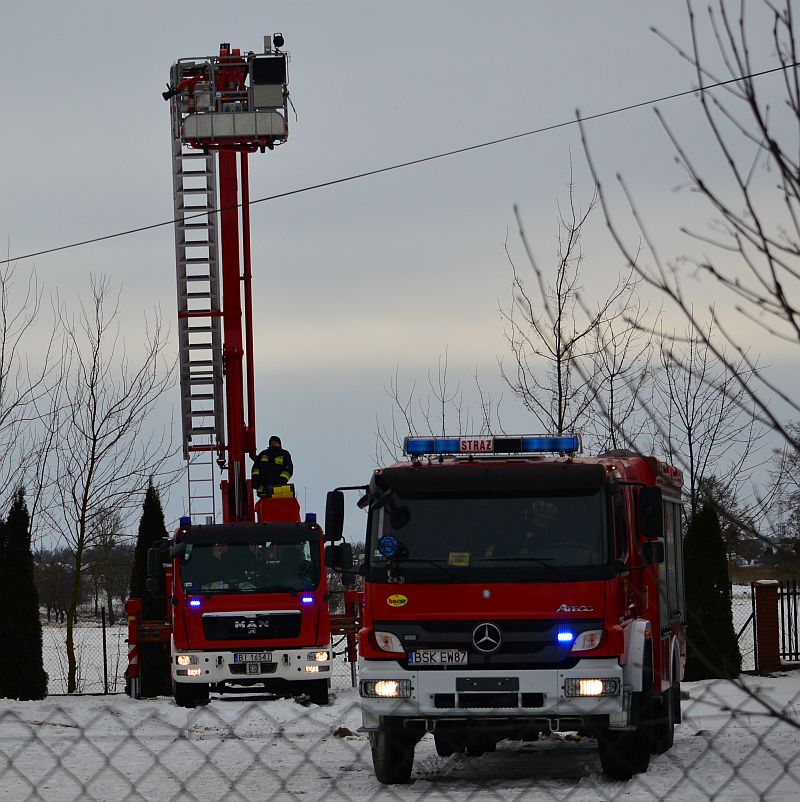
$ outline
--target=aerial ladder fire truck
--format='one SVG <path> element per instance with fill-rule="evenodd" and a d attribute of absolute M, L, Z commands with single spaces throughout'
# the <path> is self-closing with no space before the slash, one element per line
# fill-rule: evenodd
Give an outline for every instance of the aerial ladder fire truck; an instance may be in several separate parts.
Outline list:
<path fill-rule="evenodd" d="M 208 700 L 210 691 L 258 690 L 307 694 L 313 702 L 327 703 L 331 666 L 331 620 L 326 574 L 326 550 L 328 565 L 353 566 L 349 544 L 328 545 L 313 513 L 303 519 L 291 485 L 272 488 L 254 504 L 247 460 L 256 458 L 253 322 L 251 276 L 248 155 L 269 150 L 288 141 L 288 56 L 281 33 L 265 38 L 263 53 L 243 52 L 223 42 L 216 56 L 179 59 L 172 67 L 164 99 L 170 102 L 177 285 L 179 360 L 183 452 L 189 480 L 188 509 L 172 539 L 151 549 L 148 555 L 148 591 L 166 596 L 166 617 L 163 622 L 141 620 L 141 598 L 129 601 L 129 677 L 132 696 L 141 692 L 138 645 L 149 640 L 169 641 L 171 680 L 176 703 L 187 708 Z M 220 472 L 221 509 L 216 507 L 217 468 Z"/>

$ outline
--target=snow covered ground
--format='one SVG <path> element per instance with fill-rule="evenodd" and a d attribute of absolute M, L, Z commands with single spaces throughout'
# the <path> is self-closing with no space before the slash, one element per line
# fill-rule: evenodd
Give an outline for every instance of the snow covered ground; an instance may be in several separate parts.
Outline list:
<path fill-rule="evenodd" d="M 800 789 L 800 671 L 769 678 L 743 678 L 752 695 L 730 683 L 708 682 L 686 684 L 692 700 L 684 702 L 684 719 L 671 752 L 653 758 L 649 771 L 629 782 L 613 782 L 602 776 L 593 740 L 574 742 L 555 737 L 532 744 L 500 743 L 497 752 L 478 758 L 437 756 L 430 735 L 418 745 L 412 785 L 386 788 L 374 781 L 367 738 L 357 732 L 360 721 L 356 691 L 339 690 L 330 705 L 305 707 L 292 700 L 257 701 L 214 697 L 205 708 L 189 711 L 176 707 L 170 699 L 134 702 L 124 697 L 58 697 L 27 703 L 0 700 L 0 801 L 7 802 L 26 800 L 240 800 L 487 800 L 622 800 L 636 802 L 655 799 L 748 801 L 757 799 L 797 801 Z M 769 711 L 771 706 L 785 721 Z"/>

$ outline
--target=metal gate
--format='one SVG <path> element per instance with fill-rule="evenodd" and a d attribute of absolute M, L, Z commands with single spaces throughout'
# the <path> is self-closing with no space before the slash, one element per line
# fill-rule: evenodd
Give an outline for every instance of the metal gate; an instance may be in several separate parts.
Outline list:
<path fill-rule="evenodd" d="M 800 601 L 799 597 L 800 589 L 797 579 L 779 581 L 778 589 L 778 606 L 780 634 L 779 652 L 782 660 L 789 662 L 800 662 L 800 633 L 798 629 L 798 609 Z"/>

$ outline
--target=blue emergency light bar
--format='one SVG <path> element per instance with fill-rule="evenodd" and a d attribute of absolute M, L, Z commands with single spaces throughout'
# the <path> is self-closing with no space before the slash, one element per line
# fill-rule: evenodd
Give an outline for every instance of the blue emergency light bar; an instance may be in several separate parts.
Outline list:
<path fill-rule="evenodd" d="M 495 436 L 420 437 L 406 437 L 404 441 L 404 454 L 410 456 L 466 454 L 501 454 L 520 453 L 524 454 L 547 453 L 572 454 L 581 451 L 581 444 L 579 435 L 562 435 L 558 436 L 540 435 Z"/>

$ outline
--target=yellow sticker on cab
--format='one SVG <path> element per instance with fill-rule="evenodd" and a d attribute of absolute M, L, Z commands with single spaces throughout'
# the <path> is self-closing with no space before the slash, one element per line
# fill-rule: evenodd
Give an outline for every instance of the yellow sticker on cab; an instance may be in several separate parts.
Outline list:
<path fill-rule="evenodd" d="M 387 604 L 392 607 L 402 607 L 406 605 L 408 601 L 407 597 L 401 594 L 393 594 L 387 597 Z"/>

